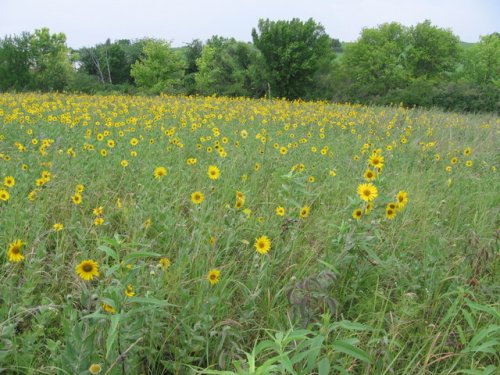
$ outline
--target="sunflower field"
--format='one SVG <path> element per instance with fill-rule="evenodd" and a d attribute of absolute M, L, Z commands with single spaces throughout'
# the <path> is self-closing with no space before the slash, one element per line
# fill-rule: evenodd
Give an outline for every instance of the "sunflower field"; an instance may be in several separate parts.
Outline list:
<path fill-rule="evenodd" d="M 191 97 L 92 96 L 60 94 L 0 94 L 0 374 L 495 374 L 500 367 L 499 258 L 499 181 L 497 176 L 499 117 L 493 114 L 467 115 L 397 107 L 376 107 L 318 102 Z"/>

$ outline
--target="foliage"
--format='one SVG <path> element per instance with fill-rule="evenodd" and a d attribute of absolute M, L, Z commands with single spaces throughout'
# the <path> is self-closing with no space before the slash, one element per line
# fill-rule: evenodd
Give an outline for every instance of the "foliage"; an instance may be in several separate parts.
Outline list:
<path fill-rule="evenodd" d="M 265 61 L 273 96 L 293 99 L 304 97 L 312 87 L 314 74 L 321 68 L 322 64 L 327 63 L 334 57 L 333 48 L 334 44 L 331 39 L 326 33 L 322 25 L 316 23 L 313 19 L 303 22 L 295 18 L 290 21 L 273 21 L 260 19 L 257 28 L 252 30 L 253 43 L 261 52 Z"/>
<path fill-rule="evenodd" d="M 498 90 L 500 87 L 500 33 L 494 33 L 482 37 L 480 42 L 467 50 L 466 55 L 464 73 L 467 80 L 482 86 L 491 85 Z"/>
<path fill-rule="evenodd" d="M 250 44 L 239 42 L 233 39 L 228 39 L 217 37 L 212 37 L 203 48 L 201 55 L 197 62 L 198 71 L 195 75 L 196 88 L 198 92 L 204 95 L 211 95 L 213 94 L 231 96 L 261 96 L 265 89 L 265 78 L 262 73 L 262 57 L 259 51 Z"/>
<path fill-rule="evenodd" d="M 130 71 L 132 66 L 138 59 L 142 51 L 145 42 L 141 40 L 134 42 L 127 40 L 119 40 L 113 43 L 108 39 L 105 44 L 99 44 L 90 48 L 83 48 L 78 51 L 78 60 L 81 64 L 79 70 L 88 74 L 96 76 L 100 83 L 117 84 L 132 83 L 133 79 L 130 75 Z"/>
<path fill-rule="evenodd" d="M 30 86 L 30 34 L 25 32 L 17 36 L 8 36 L 0 41 L 0 91 L 13 90 L 23 90 Z"/>
<path fill-rule="evenodd" d="M 168 92 L 172 93 L 179 90 L 182 77 L 184 73 L 184 62 L 180 56 L 172 50 L 169 42 L 158 40 L 149 40 L 145 42 L 142 53 L 144 55 L 138 59 L 132 66 L 130 74 L 133 78 L 138 87 L 147 89 L 150 93 L 157 93 Z"/>
<path fill-rule="evenodd" d="M 5 90 L 12 89 L 21 90 L 26 89 L 48 91 L 62 91 L 67 85 L 71 78 L 72 70 L 68 55 L 69 51 L 66 45 L 66 38 L 63 33 L 51 34 L 48 28 L 41 28 L 32 34 L 24 32 L 21 36 L 7 37 L 0 43 L 0 89 Z"/>
<path fill-rule="evenodd" d="M 202 41 L 196 39 L 183 48 L 183 54 L 186 64 L 185 72 L 182 85 L 184 89 L 186 94 L 190 95 L 196 93 L 196 87 L 195 76 L 198 71 L 198 67 L 197 60 L 201 57 L 204 46 Z"/>

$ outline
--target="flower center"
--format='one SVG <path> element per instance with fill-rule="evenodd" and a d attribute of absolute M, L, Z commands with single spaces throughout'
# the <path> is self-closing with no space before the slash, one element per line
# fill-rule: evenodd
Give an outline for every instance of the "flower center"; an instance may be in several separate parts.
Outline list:
<path fill-rule="evenodd" d="M 84 272 L 88 272 L 87 273 L 92 271 L 93 270 L 93 266 L 90 264 L 84 264 L 82 268 Z"/>

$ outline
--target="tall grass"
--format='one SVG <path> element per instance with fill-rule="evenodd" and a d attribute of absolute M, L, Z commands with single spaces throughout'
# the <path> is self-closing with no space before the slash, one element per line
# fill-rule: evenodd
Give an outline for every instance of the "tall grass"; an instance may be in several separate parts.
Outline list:
<path fill-rule="evenodd" d="M 87 373 L 120 374 L 281 374 L 494 374 L 499 368 L 498 253 L 498 117 L 491 115 L 467 115 L 391 107 L 370 107 L 313 102 L 297 102 L 218 98 L 94 96 L 54 94 L 0 95 L 0 175 L 4 200 L 0 200 L 0 373 L 83 374 Z M 368 167 L 378 173 L 373 183 L 379 192 L 369 213 L 357 190 Z M 99 275 L 84 281 L 75 270 L 84 259 L 97 262 Z M 387 219 L 386 208 L 402 190 L 408 194 L 409 202 L 396 208 L 396 218 Z M 270 238 L 271 250 L 260 255 L 254 244 L 261 235 Z M 383 168 L 379 171 L 367 162 L 373 154 L 385 157 Z M 12 261 L 12 243 L 21 240 L 22 261 Z M 222 175 L 213 181 L 207 174 L 209 166 L 218 166 Z M 199 205 L 192 201 L 191 193 L 199 191 L 205 198 Z M 158 166 L 168 170 L 165 176 L 153 175 Z M 220 271 L 219 278 L 208 279 L 210 270 Z M 78 205 L 72 199 L 80 189 L 82 200 Z M 363 210 L 359 220 L 352 217 L 355 209 Z M 284 217 L 276 214 L 279 205 L 285 209 Z"/>

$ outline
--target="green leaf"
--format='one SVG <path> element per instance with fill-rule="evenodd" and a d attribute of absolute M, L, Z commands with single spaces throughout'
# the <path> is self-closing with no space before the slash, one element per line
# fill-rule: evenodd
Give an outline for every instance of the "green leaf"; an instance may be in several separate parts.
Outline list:
<path fill-rule="evenodd" d="M 109 356 L 113 345 L 117 338 L 119 331 L 118 329 L 121 316 L 120 314 L 115 314 L 117 315 L 111 315 L 110 318 L 111 324 L 108 333 L 106 341 L 106 358 L 109 359 Z"/>
<path fill-rule="evenodd" d="M 346 342 L 341 340 L 338 340 L 334 342 L 333 341 L 332 346 L 336 351 L 344 353 L 350 356 L 360 360 L 364 362 L 371 363 L 371 359 L 368 354 L 364 351 Z"/>
<path fill-rule="evenodd" d="M 336 328 L 337 327 L 348 330 L 357 331 L 362 331 L 371 330 L 371 328 L 370 327 L 360 323 L 354 322 L 352 322 L 348 320 L 342 320 L 344 321 L 337 322 L 333 324 Z"/>
<path fill-rule="evenodd" d="M 318 375 L 329 375 L 330 373 L 330 363 L 328 359 L 329 358 L 323 357 L 318 364 Z"/>
<path fill-rule="evenodd" d="M 500 319 L 500 312 L 496 309 L 490 306 L 477 303 L 474 302 L 466 298 L 465 297 L 465 301 L 469 308 L 473 310 L 480 311 L 490 314 L 492 316 L 497 319 Z"/>
<path fill-rule="evenodd" d="M 177 307 L 177 305 L 175 305 L 171 304 L 166 301 L 150 297 L 129 297 L 131 298 L 127 298 L 127 301 L 131 303 L 147 304 L 152 305 L 160 306 L 164 307 L 169 306 L 173 306 Z"/>
<path fill-rule="evenodd" d="M 163 255 L 161 254 L 160 254 L 152 252 L 135 252 L 126 255 L 123 260 L 124 263 L 128 263 L 133 260 L 140 258 L 156 257 L 160 257 Z"/>
<path fill-rule="evenodd" d="M 118 255 L 114 250 L 109 247 L 105 245 L 102 244 L 98 246 L 98 249 L 102 251 L 107 255 L 117 261 L 119 261 L 119 259 Z"/>

